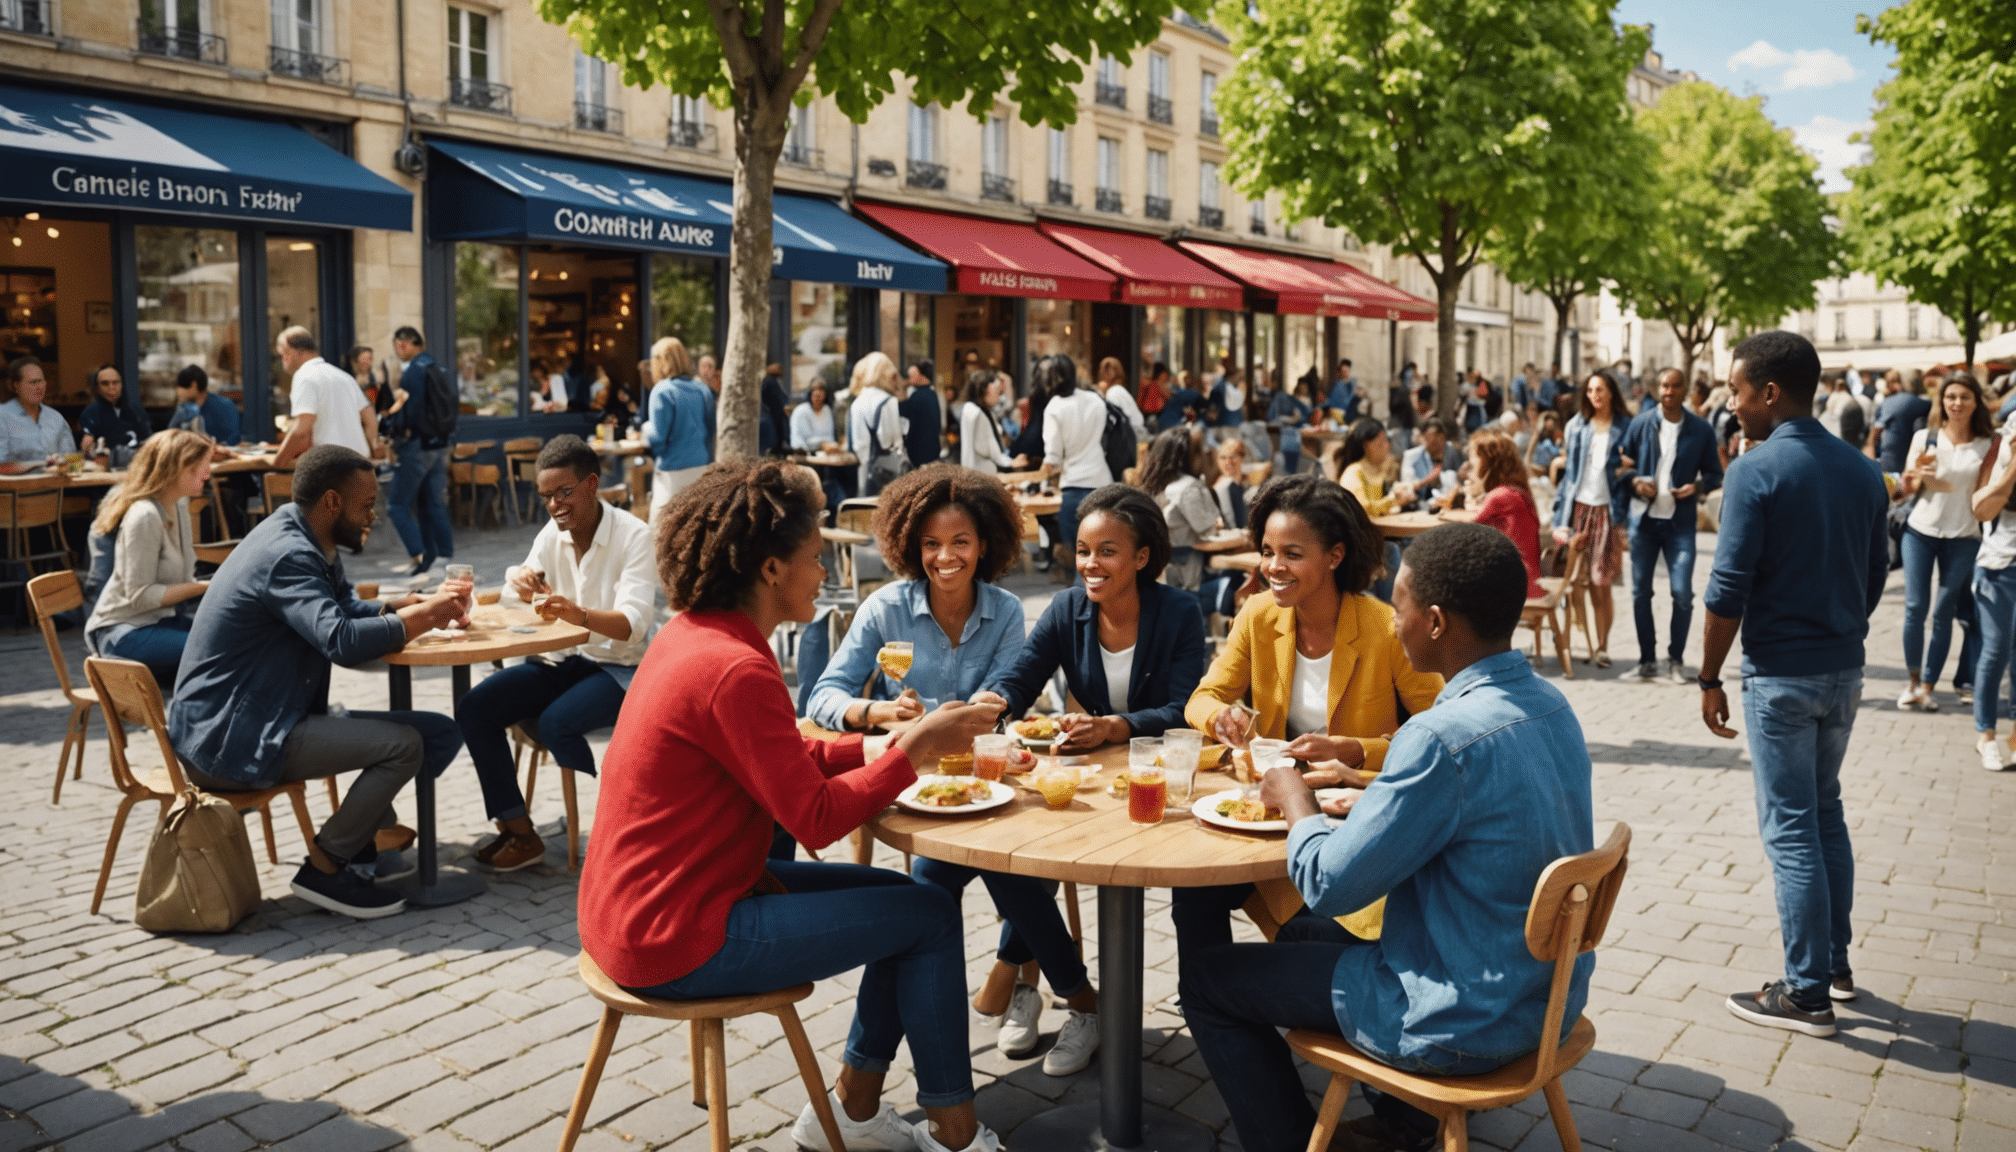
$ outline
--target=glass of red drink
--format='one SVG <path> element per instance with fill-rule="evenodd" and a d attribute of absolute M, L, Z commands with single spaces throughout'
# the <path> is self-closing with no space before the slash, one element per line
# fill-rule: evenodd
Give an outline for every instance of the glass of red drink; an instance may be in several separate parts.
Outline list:
<path fill-rule="evenodd" d="M 1003 734 L 985 734 L 974 738 L 973 751 L 974 761 L 973 774 L 980 779 L 997 782 L 1003 779 L 1014 738 Z"/>

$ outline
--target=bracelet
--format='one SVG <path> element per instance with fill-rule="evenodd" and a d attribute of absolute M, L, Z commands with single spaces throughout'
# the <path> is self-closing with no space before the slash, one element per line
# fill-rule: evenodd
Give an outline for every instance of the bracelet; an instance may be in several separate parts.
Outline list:
<path fill-rule="evenodd" d="M 1697 682 L 1704 691 L 1723 689 L 1723 681 L 1719 679 L 1710 679 L 1702 675 L 1697 675 Z"/>

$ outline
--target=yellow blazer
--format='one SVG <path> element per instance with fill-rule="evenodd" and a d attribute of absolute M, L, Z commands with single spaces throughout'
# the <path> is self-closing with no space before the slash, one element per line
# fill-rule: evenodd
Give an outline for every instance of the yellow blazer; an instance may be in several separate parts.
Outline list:
<path fill-rule="evenodd" d="M 1429 710 L 1444 686 L 1442 676 L 1414 671 L 1392 629 L 1392 608 L 1368 595 L 1345 596 L 1338 618 L 1328 685 L 1329 734 L 1359 739 L 1365 750 L 1364 772 L 1378 773 L 1400 720 L 1399 709 L 1403 703 L 1411 715 Z M 1208 733 L 1219 711 L 1250 696 L 1258 736 L 1284 740 L 1296 658 L 1296 620 L 1294 611 L 1277 607 L 1270 591 L 1251 596 L 1234 621 L 1228 640 L 1186 705 L 1185 720 L 1191 727 Z M 1258 887 L 1278 921 L 1285 922 L 1302 904 L 1290 881 L 1265 882 Z M 1376 940 L 1383 917 L 1383 899 L 1366 909 L 1337 919 L 1357 936 Z"/>

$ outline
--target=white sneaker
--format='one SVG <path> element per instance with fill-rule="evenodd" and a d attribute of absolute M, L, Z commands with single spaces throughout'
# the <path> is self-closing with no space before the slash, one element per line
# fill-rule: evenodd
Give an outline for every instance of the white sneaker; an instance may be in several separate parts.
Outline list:
<path fill-rule="evenodd" d="M 885 1101 L 877 1115 L 865 1122 L 855 1122 L 848 1117 L 836 1095 L 829 1090 L 828 1098 L 847 1152 L 912 1152 L 920 1146 L 915 1134 L 923 1128 L 903 1121 L 892 1106 Z M 807 1102 L 792 1128 L 792 1138 L 799 1147 L 819 1152 L 842 1152 L 830 1148 L 812 1105 Z"/>
<path fill-rule="evenodd" d="M 2009 768 L 2010 764 L 2004 753 L 2004 745 L 1998 740 L 1992 739 L 1988 741 L 1977 743 L 1977 748 L 1983 769 L 1994 772 L 2002 772 Z"/>
<path fill-rule="evenodd" d="M 1075 1011 L 1070 1011 L 1054 1045 L 1043 1060 L 1042 1069 L 1045 1074 L 1055 1077 L 1071 1075 L 1081 1071 L 1088 1066 L 1099 1045 L 1098 1018 L 1096 1014 Z"/>
<path fill-rule="evenodd" d="M 950 1149 L 936 1140 L 929 1130 L 931 1122 L 927 1119 L 916 1122 L 913 1129 L 916 1148 L 921 1152 L 1000 1152 L 1001 1144 L 999 1137 L 983 1124 L 979 1126 L 974 1140 L 961 1149 Z"/>
<path fill-rule="evenodd" d="M 1011 996 L 1011 1002 L 997 1037 L 997 1049 L 1004 1055 L 1014 1058 L 1025 1058 L 1034 1051 L 1040 1040 L 1040 1016 L 1043 1005 L 1042 997 L 1035 986 L 1018 982 Z"/>
<path fill-rule="evenodd" d="M 1684 664 L 1680 661 L 1668 659 L 1665 664 L 1668 677 L 1673 683 L 1684 686 L 1697 684 L 1696 679 L 1686 674 Z"/>
<path fill-rule="evenodd" d="M 1593 658 L 1592 663 L 1597 667 L 1606 669 L 1612 666 L 1612 662 L 1606 650 L 1599 649 Z"/>

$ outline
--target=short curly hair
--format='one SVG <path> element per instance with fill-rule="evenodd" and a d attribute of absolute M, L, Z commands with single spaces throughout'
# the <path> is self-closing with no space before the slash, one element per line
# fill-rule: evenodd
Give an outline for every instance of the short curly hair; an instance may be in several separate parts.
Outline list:
<path fill-rule="evenodd" d="M 1144 491 L 1129 485 L 1116 483 L 1101 487 L 1084 498 L 1077 510 L 1077 524 L 1082 525 L 1093 515 L 1102 513 L 1114 517 L 1127 525 L 1138 547 L 1148 548 L 1149 556 L 1146 565 L 1137 572 L 1137 586 L 1144 588 L 1158 580 L 1171 559 L 1172 545 L 1167 521 L 1160 507 Z M 1068 547 L 1076 548 L 1074 539 Z"/>
<path fill-rule="evenodd" d="M 934 463 L 902 475 L 881 492 L 871 526 L 884 561 L 893 572 L 907 579 L 923 579 L 922 540 L 924 522 L 941 509 L 956 505 L 974 521 L 983 551 L 976 578 L 991 584 L 1018 564 L 1022 551 L 1021 511 L 1004 484 L 994 476 L 948 463 Z"/>
<path fill-rule="evenodd" d="M 1405 552 L 1402 567 L 1414 600 L 1424 607 L 1437 606 L 1466 620 L 1480 640 L 1503 641 L 1513 636 L 1523 613 L 1528 576 L 1522 557 L 1508 537 L 1492 527 L 1471 523 L 1440 525 L 1414 538 Z"/>
<path fill-rule="evenodd" d="M 1306 523 L 1328 547 L 1342 543 L 1346 554 L 1333 573 L 1338 589 L 1347 595 L 1365 593 L 1384 573 L 1384 541 L 1356 496 L 1334 481 L 1312 472 L 1276 478 L 1263 485 L 1250 506 L 1248 535 L 1255 551 L 1261 549 L 1267 523 L 1276 512 L 1292 515 Z"/>
<path fill-rule="evenodd" d="M 815 473 L 804 467 L 780 461 L 731 458 L 710 466 L 694 484 L 679 494 L 661 511 L 655 531 L 658 573 L 673 611 L 722 611 L 740 608 L 765 559 L 791 557 L 818 528 L 824 499 Z"/>

